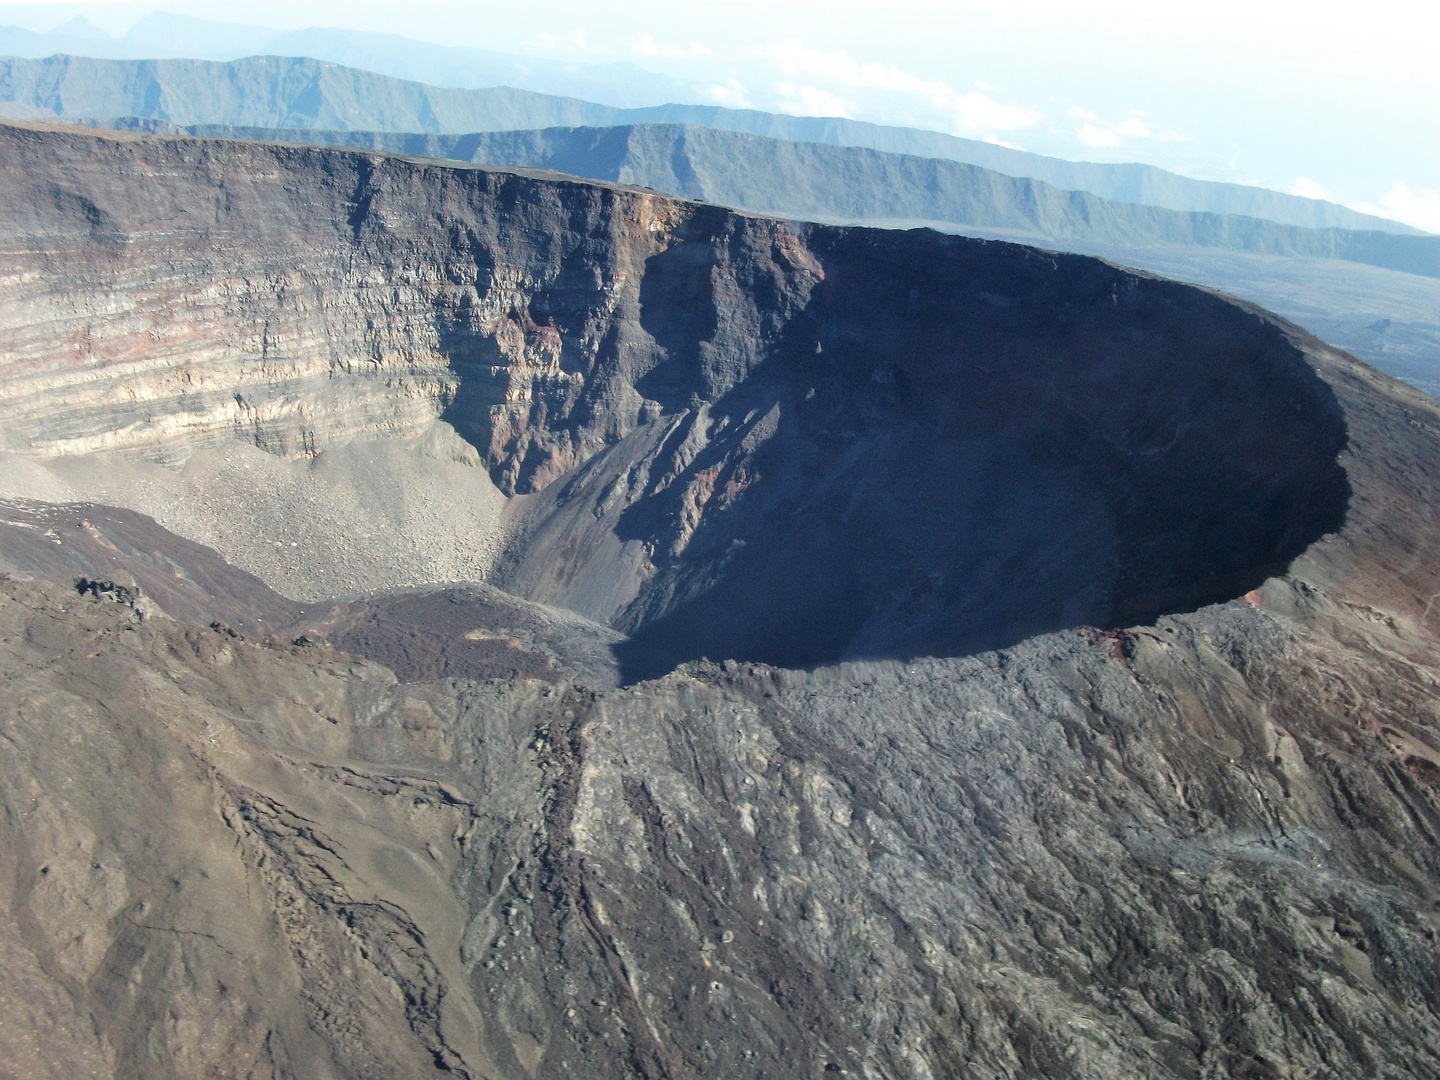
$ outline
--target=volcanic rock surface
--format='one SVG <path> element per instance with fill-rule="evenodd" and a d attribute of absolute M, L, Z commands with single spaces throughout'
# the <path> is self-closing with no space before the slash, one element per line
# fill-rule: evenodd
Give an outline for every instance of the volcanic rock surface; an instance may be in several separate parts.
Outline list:
<path fill-rule="evenodd" d="M 1440 408 L 1258 309 L 1090 259 L 954 237 L 795 225 L 600 185 L 342 151 L 0 128 L 0 324 L 8 501 L 0 510 L 0 829 L 0 1061 L 17 1076 L 932 1077 L 1440 1076 L 1440 651 L 1433 608 L 1440 591 Z M 450 501 L 489 507 L 457 544 L 488 537 L 487 582 L 292 600 L 266 585 L 309 573 L 277 537 L 227 532 L 219 554 L 163 528 L 192 522 L 173 477 L 242 448 L 290 467 L 293 486 L 234 492 L 236 515 L 282 512 L 330 474 L 406 491 L 420 460 L 468 477 Z M 477 513 L 445 505 L 406 529 L 359 531 L 312 508 L 302 543 L 351 553 L 376 583 L 427 527 Z"/>
<path fill-rule="evenodd" d="M 9 287 L 0 304 L 8 367 L 0 418 L 9 451 L 67 457 L 105 449 L 172 462 L 239 437 L 278 456 L 320 456 L 315 472 L 360 436 L 417 434 L 440 417 L 466 439 L 450 457 L 484 467 L 504 495 L 527 494 L 490 580 L 526 598 L 559 605 L 635 635 L 634 673 L 655 674 L 701 654 L 802 666 L 841 658 L 976 652 L 1066 625 L 1117 625 L 1245 593 L 1339 523 L 1348 489 L 1335 459 L 1345 435 L 1333 397 L 1276 324 L 1217 297 L 1089 260 L 927 233 L 803 227 L 617 189 L 318 149 L 61 134 L 10 128 L 3 205 Z M 165 509 L 115 495 L 111 466 L 90 483 L 167 521 Z M 258 574 L 267 563 L 238 549 L 233 553 Z M 500 519 L 480 490 L 466 501 Z M 415 486 L 402 484 L 382 505 L 403 501 Z M 444 518 L 415 529 L 433 539 Z"/>

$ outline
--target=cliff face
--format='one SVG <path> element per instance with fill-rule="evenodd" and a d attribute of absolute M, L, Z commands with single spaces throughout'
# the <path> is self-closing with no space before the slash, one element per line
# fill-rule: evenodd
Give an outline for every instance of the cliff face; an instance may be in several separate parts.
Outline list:
<path fill-rule="evenodd" d="M 1389 238 L 1375 234 L 1378 224 L 1355 223 L 1356 231 L 1309 228 L 1267 208 L 1235 209 L 1228 215 L 1157 210 L 1138 197 L 1114 195 L 1112 201 L 1090 194 L 1106 185 L 1046 183 L 953 161 L 775 139 L 690 126 L 662 124 L 469 133 L 465 135 L 175 125 L 125 118 L 107 122 L 124 129 L 353 147 L 511 167 L 544 168 L 599 180 L 621 182 L 761 213 L 897 227 L 921 225 L 1089 254 L 1196 284 L 1209 285 L 1278 313 L 1395 376 L 1440 397 L 1440 276 L 1440 241 L 1433 237 Z"/>
<path fill-rule="evenodd" d="M 682 242 L 696 207 L 642 193 L 353 153 L 201 141 L 97 137 L 0 127 L 6 151 L 0 224 L 7 239 L 3 328 L 7 369 L 2 411 L 6 449 L 46 455 L 118 449 L 165 458 L 236 436 L 283 456 L 310 454 L 361 434 L 409 432 L 439 415 L 452 416 L 476 439 L 497 482 L 509 492 L 536 490 L 661 408 L 635 389 L 668 355 L 642 324 L 640 291 L 648 259 Z M 729 258 L 708 249 L 730 244 L 738 255 L 736 272 L 774 275 L 771 294 L 753 298 L 740 280 L 718 283 L 736 325 L 718 330 L 712 297 L 674 316 L 676 335 L 713 338 L 722 357 L 676 392 L 716 396 L 758 363 L 807 289 L 814 262 L 783 224 L 722 214 L 678 261 L 695 264 L 691 277 L 730 271 Z"/>
<path fill-rule="evenodd" d="M 459 372 L 473 376 L 466 392 L 481 418 L 492 404 L 514 421 L 498 423 L 489 462 L 502 476 L 519 477 L 531 407 L 568 414 L 580 398 L 600 347 L 618 350 L 637 302 L 638 267 L 665 229 L 653 199 L 581 185 L 557 185 L 478 170 L 452 170 L 360 155 L 188 141 L 99 140 L 6 127 L 3 219 L 7 281 L 3 319 L 7 364 L 3 422 L 7 449 L 64 454 L 107 448 L 174 458 L 192 447 L 238 436 L 281 455 L 309 454 L 362 433 L 410 431 L 439 414 L 459 391 Z M 540 287 L 548 285 L 569 329 L 570 347 L 563 355 L 554 316 L 531 309 Z M 641 401 L 611 402 L 616 425 L 639 412 Z"/>
<path fill-rule="evenodd" d="M 356 154 L 188 141 L 122 140 L 5 130 L 4 423 L 10 472 L 107 469 L 136 501 L 155 468 L 81 452 L 103 445 L 170 459 L 228 439 L 375 465 L 438 415 L 474 443 L 448 463 L 510 490 L 508 544 L 492 578 L 518 593 L 600 616 L 630 636 L 484 588 L 425 590 L 303 607 L 121 508 L 4 505 L 0 565 L 43 580 L 0 585 L 0 1061 L 26 1077 L 505 1077 L 1261 1077 L 1440 1076 L 1440 732 L 1435 597 L 1440 594 L 1440 407 L 1258 310 L 1091 260 L 945 237 L 785 225 L 630 191 Z M 313 526 L 377 564 L 398 558 L 411 536 L 363 535 L 320 515 Z M 224 410 L 264 396 L 279 405 L 253 425 Z M 280 510 L 303 504 L 303 489 L 262 493 Z"/>
<path fill-rule="evenodd" d="M 1347 228 L 1302 226 L 1280 216 L 1165 208 L 1143 198 L 1105 198 L 1078 184 L 1065 188 L 1043 180 L 958 161 L 819 142 L 793 141 L 693 125 L 654 123 L 619 126 L 480 131 L 459 135 L 390 131 L 282 129 L 228 125 L 178 125 L 126 117 L 105 122 L 119 129 L 359 148 L 513 168 L 547 169 L 592 179 L 650 188 L 680 198 L 701 200 L 763 214 L 827 221 L 924 224 L 953 230 L 978 231 L 1092 251 L 1096 246 L 1216 249 L 1282 257 L 1350 261 L 1430 278 L 1440 277 L 1440 238 L 1384 230 L 1376 218 Z"/>

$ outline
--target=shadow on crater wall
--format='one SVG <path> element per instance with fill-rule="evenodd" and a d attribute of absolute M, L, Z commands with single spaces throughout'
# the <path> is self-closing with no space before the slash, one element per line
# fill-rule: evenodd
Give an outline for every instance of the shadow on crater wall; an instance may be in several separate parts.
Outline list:
<path fill-rule="evenodd" d="M 256 444 L 281 452 L 421 429 L 438 403 L 524 519 L 491 581 L 523 597 L 570 608 L 633 636 L 623 656 L 634 677 L 700 655 L 807 665 L 844 658 L 975 652 L 1063 626 L 1121 624 L 1242 594 L 1342 520 L 1349 493 L 1336 457 L 1347 436 L 1337 404 L 1284 329 L 1265 316 L 1197 289 L 1137 275 L 1092 259 L 936 234 L 794 225 L 620 188 L 302 147 L 126 139 L 10 128 L 3 223 L 13 240 L 6 362 L 25 376 L 7 401 L 0 433 L 21 454 L 104 447 L 158 457 L 232 438 L 237 406 Z M 140 310 L 182 317 L 159 350 Z M 82 340 L 96 377 L 68 382 Z M 215 203 L 216 162 L 229 161 L 223 205 Z M 195 363 L 199 384 L 173 378 L 176 363 Z M 180 210 L 219 206 L 211 225 Z M 58 378 L 66 395 L 28 390 Z M 72 298 L 127 296 L 106 306 Z M 186 283 L 215 281 L 202 298 Z"/>
<path fill-rule="evenodd" d="M 736 277 L 734 248 L 694 241 L 685 259 L 669 252 L 641 319 L 676 365 L 650 375 L 668 410 L 545 495 L 526 549 L 506 573 L 526 596 L 576 608 L 631 634 L 616 652 L 630 679 L 649 678 L 702 655 L 802 667 L 848 659 L 969 654 L 1067 627 L 1124 625 L 1241 596 L 1343 522 L 1350 487 L 1336 458 L 1347 438 L 1339 405 L 1283 329 L 1261 314 L 1195 288 L 1136 275 L 1099 261 L 921 232 L 818 230 L 806 238 L 824 273 L 756 365 L 713 401 L 696 385 L 689 408 L 678 407 L 706 357 L 712 372 L 724 351 L 710 307 L 725 295 L 697 273 L 701 254 Z M 676 288 L 700 302 L 689 324 Z"/>

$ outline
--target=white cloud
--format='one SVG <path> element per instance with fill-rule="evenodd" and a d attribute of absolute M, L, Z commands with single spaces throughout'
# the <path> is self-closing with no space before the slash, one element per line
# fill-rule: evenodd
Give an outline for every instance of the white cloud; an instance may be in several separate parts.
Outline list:
<path fill-rule="evenodd" d="M 1112 130 L 1087 123 L 1077 130 L 1077 137 L 1086 145 L 1092 147 L 1111 147 L 1118 146 L 1121 140 L 1119 134 Z"/>
<path fill-rule="evenodd" d="M 756 107 L 746 88 L 733 78 L 722 84 L 712 84 L 706 88 L 706 92 L 713 103 L 730 108 L 741 109 L 752 109 Z"/>
<path fill-rule="evenodd" d="M 1440 233 L 1440 191 L 1412 187 L 1398 180 L 1390 190 L 1380 197 L 1378 208 L 1369 210 L 1431 233 Z"/>
<path fill-rule="evenodd" d="M 521 43 L 522 48 L 545 52 L 586 53 L 596 51 L 590 44 L 587 33 L 584 29 L 577 28 L 562 36 L 555 35 L 543 30 L 533 39 Z"/>
<path fill-rule="evenodd" d="M 796 115 L 804 115 L 851 118 L 847 103 L 839 96 L 812 85 L 781 82 L 774 87 L 780 96 L 778 107 L 781 111 Z"/>
<path fill-rule="evenodd" d="M 1147 113 L 1138 109 L 1132 109 L 1119 121 L 1106 121 L 1087 109 L 1076 107 L 1068 110 L 1068 115 L 1085 122 L 1076 131 L 1077 138 L 1087 146 L 1098 148 L 1111 148 L 1119 146 L 1125 139 L 1153 139 L 1164 142 L 1175 141 L 1189 141 L 1189 137 L 1171 130 L 1156 130 L 1152 124 Z"/>
<path fill-rule="evenodd" d="M 631 45 L 631 52 L 637 55 L 654 58 L 709 60 L 717 59 L 718 54 L 709 48 L 696 42 L 685 44 L 673 41 L 663 41 L 657 42 L 651 34 L 645 33 Z"/>
<path fill-rule="evenodd" d="M 1302 176 L 1297 178 L 1291 187 L 1291 194 L 1306 198 L 1336 202 L 1340 201 L 1335 196 L 1316 182 L 1308 178 Z"/>
<path fill-rule="evenodd" d="M 1119 123 L 1116 130 L 1120 135 L 1139 138 L 1151 138 L 1152 130 L 1144 119 L 1144 114 L 1136 110 L 1132 110 L 1130 114 Z"/>
<path fill-rule="evenodd" d="M 759 52 L 776 63 L 786 75 L 793 77 L 806 76 L 858 88 L 869 88 L 921 94 L 933 86 L 945 87 L 944 83 L 931 83 L 898 68 L 873 62 L 863 63 L 853 59 L 844 50 L 827 52 L 806 47 L 802 41 L 794 39 L 766 46 Z"/>
<path fill-rule="evenodd" d="M 849 89 L 879 91 L 919 99 L 932 109 L 950 118 L 953 133 L 975 136 L 984 136 L 1033 127 L 1044 118 L 1038 109 L 998 102 L 982 89 L 962 93 L 944 81 L 924 78 L 891 65 L 857 61 L 844 51 L 825 51 L 809 48 L 796 39 L 770 45 L 759 51 L 759 55 L 777 65 L 789 79 L 776 89 L 805 87 L 814 93 L 828 95 L 828 109 L 845 106 L 842 98 L 815 85 L 825 83 Z"/>
<path fill-rule="evenodd" d="M 1414 187 L 1397 180 L 1389 190 L 1374 201 L 1360 201 L 1344 199 L 1311 179 L 1298 176 L 1291 187 L 1291 193 L 1298 196 L 1341 203 L 1361 212 L 1398 221 L 1429 232 L 1440 234 L 1440 191 Z"/>
<path fill-rule="evenodd" d="M 1043 113 L 1033 108 L 1001 104 L 978 90 L 951 98 L 937 95 L 935 102 L 938 107 L 947 108 L 957 119 L 960 129 L 967 133 L 983 133 L 988 134 L 1000 131 L 1015 131 L 1033 127 L 1043 119 Z"/>

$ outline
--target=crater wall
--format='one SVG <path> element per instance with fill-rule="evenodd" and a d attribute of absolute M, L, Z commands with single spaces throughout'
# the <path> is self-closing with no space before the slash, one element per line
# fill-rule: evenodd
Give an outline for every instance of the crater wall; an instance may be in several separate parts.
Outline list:
<path fill-rule="evenodd" d="M 118 450 L 164 460 L 237 436 L 283 456 L 312 454 L 361 434 L 414 432 L 456 402 L 487 421 L 497 410 L 487 462 L 504 478 L 529 454 L 532 413 L 558 429 L 577 405 L 594 414 L 598 397 L 614 416 L 638 413 L 640 403 L 586 378 L 618 352 L 642 370 L 659 359 L 651 342 L 629 338 L 643 260 L 663 246 L 678 205 L 633 192 L 371 155 L 220 141 L 99 138 L 72 132 L 3 126 L 0 177 L 0 345 L 6 357 L 0 415 L 5 448 L 39 455 Z"/>
<path fill-rule="evenodd" d="M 778 277 L 745 266 L 719 213 L 691 220 L 687 242 L 652 258 L 641 294 L 641 318 L 672 359 L 639 385 L 665 405 L 665 413 L 540 499 L 497 580 L 527 595 L 574 607 L 633 633 L 632 648 L 664 667 L 675 660 L 743 655 L 792 666 L 850 658 L 975 652 L 1069 625 L 1120 625 L 1242 594 L 1283 569 L 1311 540 L 1341 524 L 1349 488 L 1336 458 L 1346 438 L 1338 407 L 1283 326 L 1261 313 L 1205 292 L 1082 258 L 934 234 L 811 227 L 801 234 L 813 266 L 803 302 L 769 343 L 761 365 L 723 340 L 728 327 L 695 320 L 681 328 L 675 313 L 725 307 L 720 283 L 744 279 L 760 296 Z"/>
<path fill-rule="evenodd" d="M 849 658 L 976 652 L 1070 625 L 1120 625 L 1244 594 L 1342 521 L 1349 490 L 1337 457 L 1347 437 L 1339 409 L 1287 327 L 1255 308 L 1094 260 L 955 236 L 793 224 L 594 183 L 348 151 L 213 140 L 151 138 L 0 127 L 2 448 L 34 457 L 115 451 L 168 462 L 239 437 L 279 456 L 315 455 L 360 437 L 412 434 L 441 418 L 475 446 L 515 525 L 490 580 L 526 598 L 566 607 L 631 634 L 630 673 L 643 676 L 703 655 L 802 665 Z"/>

